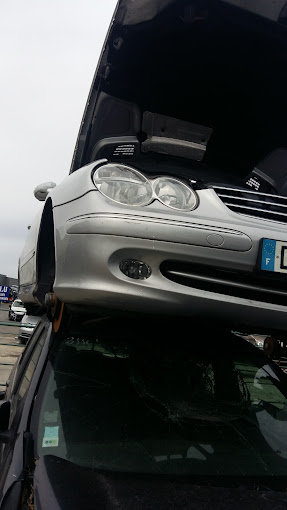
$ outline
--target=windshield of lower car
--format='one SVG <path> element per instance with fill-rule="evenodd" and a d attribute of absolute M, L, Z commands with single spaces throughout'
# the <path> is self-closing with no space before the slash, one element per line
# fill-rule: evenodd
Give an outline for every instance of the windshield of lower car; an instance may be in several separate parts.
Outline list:
<path fill-rule="evenodd" d="M 36 401 L 36 408 L 33 414 L 32 426 L 36 441 L 36 456 L 54 455 L 82 466 L 115 472 L 220 477 L 279 477 L 287 473 L 287 436 L 286 375 L 259 350 L 231 333 L 203 331 L 195 332 L 178 323 L 177 331 L 167 327 L 153 331 L 144 331 L 140 322 L 133 324 L 127 322 L 125 331 L 116 328 L 107 335 L 97 324 L 61 335 L 53 347 Z"/>

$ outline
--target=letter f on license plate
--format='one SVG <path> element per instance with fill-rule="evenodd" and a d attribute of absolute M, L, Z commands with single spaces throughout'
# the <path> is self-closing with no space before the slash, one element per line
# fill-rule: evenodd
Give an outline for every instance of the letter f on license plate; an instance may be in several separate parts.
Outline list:
<path fill-rule="evenodd" d="M 287 273 L 287 241 L 278 241 L 270 239 L 262 239 L 261 260 L 261 270 L 282 273 Z"/>

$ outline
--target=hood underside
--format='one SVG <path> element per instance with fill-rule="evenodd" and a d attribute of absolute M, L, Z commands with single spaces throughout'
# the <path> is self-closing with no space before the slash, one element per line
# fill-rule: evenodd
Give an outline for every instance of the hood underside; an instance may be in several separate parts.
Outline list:
<path fill-rule="evenodd" d="M 274 150 L 287 147 L 287 34 L 285 1 L 265 2 L 259 2 L 238 0 L 219 1 L 213 0 L 121 0 L 116 9 L 93 82 L 75 152 L 71 172 L 94 160 L 104 157 L 109 160 L 136 161 L 139 168 L 153 168 L 151 162 L 159 161 L 167 167 L 175 162 L 186 167 L 197 178 L 207 172 L 210 180 L 243 179 L 258 163 Z"/>

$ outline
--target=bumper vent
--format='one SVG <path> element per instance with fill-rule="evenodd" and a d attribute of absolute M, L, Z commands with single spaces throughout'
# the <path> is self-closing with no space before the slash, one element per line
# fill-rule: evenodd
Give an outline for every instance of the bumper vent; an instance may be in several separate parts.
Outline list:
<path fill-rule="evenodd" d="M 243 189 L 218 186 L 213 186 L 214 190 L 225 205 L 230 209 L 241 214 L 263 218 L 268 220 L 287 223 L 287 197 L 276 195 L 262 193 Z"/>
<path fill-rule="evenodd" d="M 160 269 L 163 276 L 176 283 L 185 286 L 225 295 L 250 299 L 262 302 L 284 305 L 287 306 L 287 279 L 270 276 L 264 276 L 260 274 L 238 271 L 196 264 L 187 263 L 176 261 L 166 261 L 161 264 Z"/>

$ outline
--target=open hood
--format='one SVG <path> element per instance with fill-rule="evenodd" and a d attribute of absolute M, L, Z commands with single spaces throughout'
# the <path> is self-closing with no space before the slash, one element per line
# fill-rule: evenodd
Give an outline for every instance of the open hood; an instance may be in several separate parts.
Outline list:
<path fill-rule="evenodd" d="M 160 162 L 164 161 L 164 172 L 177 173 L 175 162 L 193 177 L 225 182 L 244 179 L 260 161 L 278 148 L 283 149 L 283 159 L 287 161 L 287 82 L 287 47 L 286 8 L 284 0 L 269 1 L 241 0 L 120 0 L 114 14 L 93 81 L 75 150 L 71 172 L 97 159 L 120 160 L 147 171 L 160 173 Z"/>

